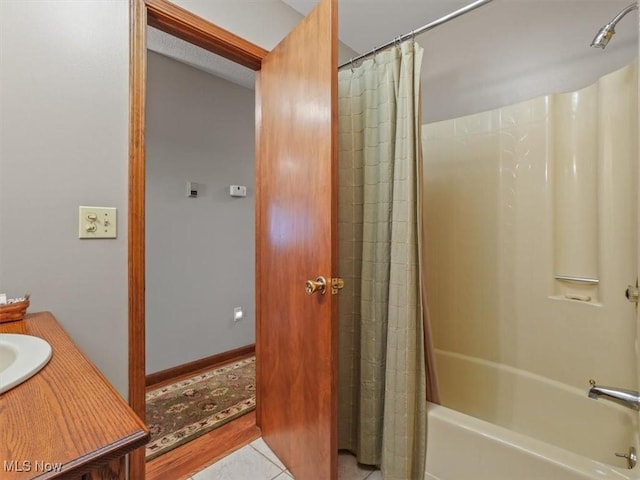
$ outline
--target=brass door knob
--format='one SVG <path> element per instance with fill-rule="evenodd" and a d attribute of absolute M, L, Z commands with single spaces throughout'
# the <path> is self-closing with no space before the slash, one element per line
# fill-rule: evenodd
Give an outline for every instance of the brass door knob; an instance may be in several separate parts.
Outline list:
<path fill-rule="evenodd" d="M 318 276 L 315 281 L 311 280 L 306 281 L 305 289 L 306 293 L 310 295 L 317 292 L 324 295 L 326 291 L 327 282 L 325 278 L 321 276 Z"/>

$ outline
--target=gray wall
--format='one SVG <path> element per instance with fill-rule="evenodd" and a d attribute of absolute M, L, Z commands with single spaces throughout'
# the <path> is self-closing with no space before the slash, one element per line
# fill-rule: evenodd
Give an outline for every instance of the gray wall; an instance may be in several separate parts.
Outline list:
<path fill-rule="evenodd" d="M 254 268 L 255 98 L 254 92 L 153 52 L 148 52 L 146 219 L 146 332 L 147 372 L 152 373 L 255 342 L 254 293 Z M 229 197 L 230 184 L 247 185 L 247 198 Z M 186 181 L 196 181 L 201 188 L 198 198 L 186 198 Z M 233 322 L 233 309 L 236 305 L 244 308 L 244 320 Z"/>
<path fill-rule="evenodd" d="M 29 291 L 32 295 L 31 312 L 51 310 L 73 339 L 123 394 L 127 388 L 127 257 L 128 101 L 128 5 L 126 1 L 97 0 L 69 2 L 2 0 L 0 4 L 0 291 L 16 295 Z M 118 210 L 118 238 L 114 240 L 78 240 L 77 235 L 78 205 L 115 206 Z"/>

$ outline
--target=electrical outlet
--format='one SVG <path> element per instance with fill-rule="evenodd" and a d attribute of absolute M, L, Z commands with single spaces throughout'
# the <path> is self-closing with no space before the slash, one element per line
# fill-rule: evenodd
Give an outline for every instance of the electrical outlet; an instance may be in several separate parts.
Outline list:
<path fill-rule="evenodd" d="M 80 239 L 117 238 L 116 224 L 117 220 L 116 215 L 116 208 L 110 207 L 97 207 L 79 206 L 79 227 L 78 234 Z"/>
<path fill-rule="evenodd" d="M 199 186 L 200 185 L 195 182 L 187 181 L 186 184 L 186 196 L 189 198 L 197 198 L 198 196 L 199 190 Z"/>

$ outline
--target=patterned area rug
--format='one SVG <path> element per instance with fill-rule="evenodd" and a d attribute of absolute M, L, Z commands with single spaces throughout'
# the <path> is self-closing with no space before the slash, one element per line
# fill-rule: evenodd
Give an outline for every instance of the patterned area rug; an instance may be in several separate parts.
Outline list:
<path fill-rule="evenodd" d="M 149 391 L 146 395 L 146 422 L 151 432 L 151 439 L 146 448 L 146 461 L 150 460 L 198 437 L 254 409 L 255 405 L 255 356 L 231 363 L 184 380 Z"/>

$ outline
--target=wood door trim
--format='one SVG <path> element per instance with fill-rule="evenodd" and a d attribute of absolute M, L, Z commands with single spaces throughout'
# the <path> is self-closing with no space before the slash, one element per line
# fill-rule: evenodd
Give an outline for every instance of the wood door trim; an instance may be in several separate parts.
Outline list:
<path fill-rule="evenodd" d="M 149 25 L 240 64 L 253 70 L 259 70 L 267 51 L 258 46 L 247 41 L 165 0 L 146 0 L 147 13 Z"/>
<path fill-rule="evenodd" d="M 146 73 L 146 37 L 147 15 L 143 0 L 130 0 L 130 71 L 129 152 L 128 256 L 129 322 L 129 403 L 134 411 L 141 419 L 145 419 L 145 227 L 145 119 Z M 145 448 L 139 448 L 129 455 L 129 479 L 145 479 Z"/>
<path fill-rule="evenodd" d="M 129 324 L 128 328 L 129 340 L 129 403 L 139 418 L 145 419 L 145 392 L 146 388 L 145 373 L 145 155 L 146 67 L 146 28 L 148 24 L 242 65 L 258 70 L 267 51 L 165 0 L 129 0 L 130 4 L 129 111 L 129 180 L 128 221 L 128 256 Z M 129 469 L 129 478 L 136 480 L 144 479 L 145 473 L 144 449 L 140 448 L 130 454 Z M 255 296 L 259 299 L 259 289 Z M 260 288 L 258 279 L 255 284 Z M 256 324 L 260 320 L 256 315 Z"/>

